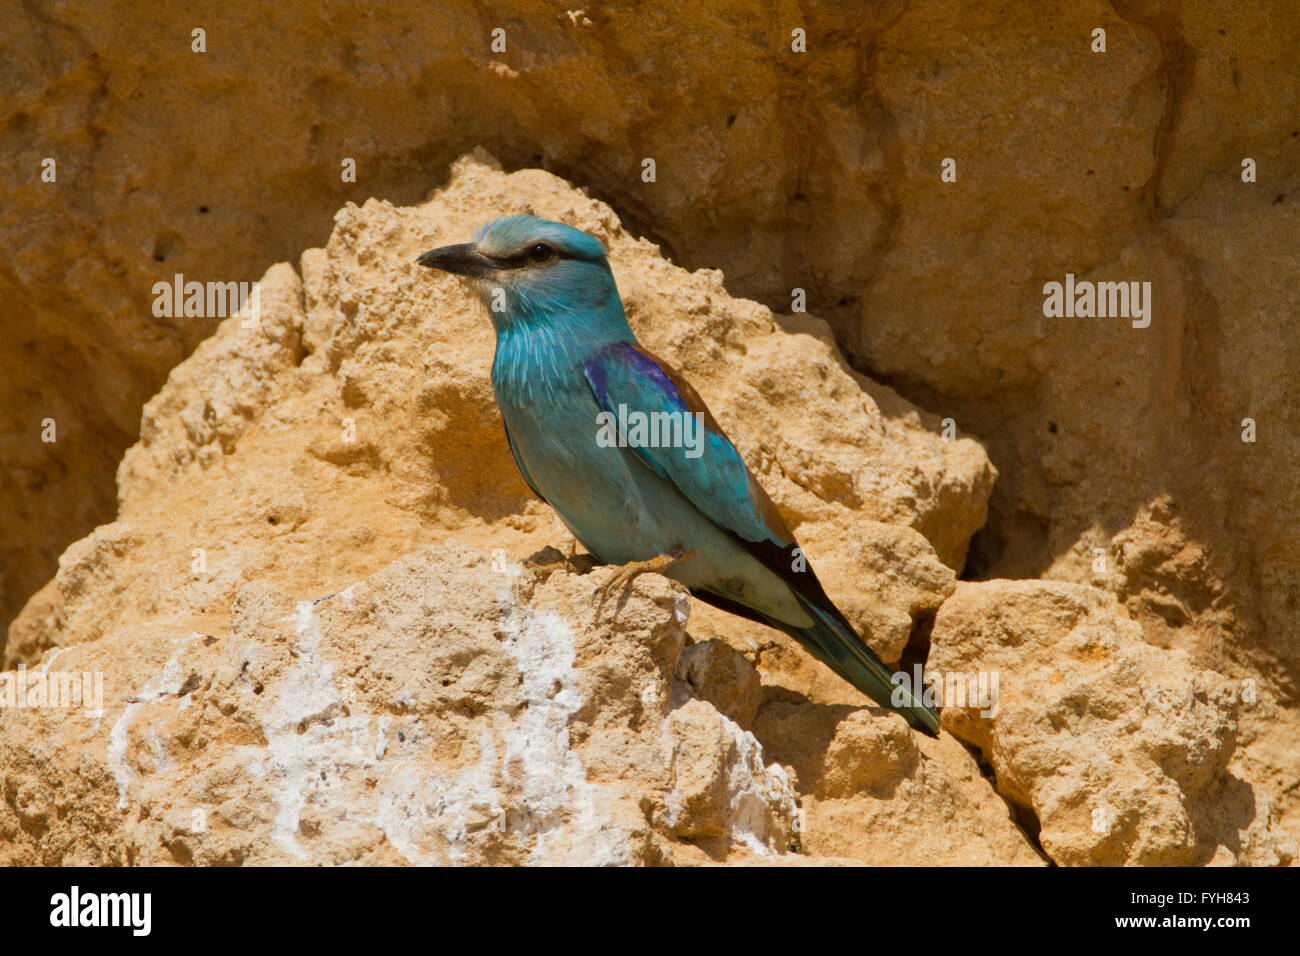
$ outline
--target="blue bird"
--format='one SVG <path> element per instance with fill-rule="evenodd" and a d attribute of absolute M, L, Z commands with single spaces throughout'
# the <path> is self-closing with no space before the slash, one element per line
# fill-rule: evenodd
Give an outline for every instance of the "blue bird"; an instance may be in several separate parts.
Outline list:
<path fill-rule="evenodd" d="M 472 242 L 434 249 L 418 257 L 418 264 L 466 277 L 488 310 L 497 336 L 491 379 L 511 452 L 523 478 L 536 494 L 554 508 L 577 540 L 600 562 L 623 566 L 605 587 L 616 586 L 643 571 L 665 572 L 705 602 L 783 631 L 878 704 L 900 713 L 912 727 L 937 737 L 938 715 L 906 683 L 896 688 L 889 668 L 869 649 L 827 595 L 776 508 L 688 381 L 640 345 L 627 321 L 603 243 L 579 229 L 530 216 L 515 216 L 490 222 L 475 231 Z"/>

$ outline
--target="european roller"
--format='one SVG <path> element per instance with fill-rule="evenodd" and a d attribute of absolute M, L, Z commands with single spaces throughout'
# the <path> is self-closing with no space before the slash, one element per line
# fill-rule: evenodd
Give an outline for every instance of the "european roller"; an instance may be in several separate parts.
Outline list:
<path fill-rule="evenodd" d="M 418 257 L 418 264 L 466 277 L 492 317 L 496 341 L 491 381 L 515 463 L 528 486 L 556 511 L 575 538 L 601 563 L 623 566 L 605 587 L 620 586 L 638 572 L 658 571 L 682 583 L 694 597 L 784 632 L 878 704 L 900 713 L 913 728 L 937 736 L 939 717 L 907 684 L 892 682 L 892 672 L 864 642 L 827 594 L 773 503 L 691 385 L 670 366 L 640 345 L 629 324 L 601 241 L 567 224 L 515 215 L 482 225 L 471 242 L 434 249 Z"/>

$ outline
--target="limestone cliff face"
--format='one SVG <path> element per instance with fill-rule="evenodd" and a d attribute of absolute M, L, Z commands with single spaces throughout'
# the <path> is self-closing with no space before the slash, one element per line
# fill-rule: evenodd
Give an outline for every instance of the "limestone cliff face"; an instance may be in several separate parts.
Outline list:
<path fill-rule="evenodd" d="M 1213 672 L 1184 650 L 1155 646 L 1133 612 L 1104 588 L 1053 581 L 956 581 L 999 477 L 982 445 L 847 366 L 820 318 L 780 314 L 726 292 L 721 272 L 683 270 L 624 228 L 612 209 L 540 169 L 507 173 L 482 150 L 455 162 L 448 184 L 420 206 L 373 200 L 339 210 L 329 243 L 264 273 L 259 311 L 223 321 L 144 406 L 139 438 L 119 464 L 117 516 L 66 549 L 53 576 L 14 623 L 5 652 L 8 673 L 103 673 L 101 708 L 0 708 L 0 851 L 3 861 L 39 863 L 754 863 L 1286 863 L 1296 852 L 1280 797 L 1295 785 L 1294 757 L 1263 729 L 1295 719 L 1267 681 Z M 948 706 L 942 739 L 921 738 L 864 699 L 783 636 L 697 604 L 668 580 L 646 575 L 620 596 L 594 594 L 611 571 L 541 573 L 520 560 L 569 540 L 563 526 L 516 475 L 489 389 L 490 325 L 456 280 L 415 266 L 420 251 L 464 238 L 484 219 L 525 211 L 570 222 L 604 239 L 635 331 L 692 380 L 787 517 L 832 594 L 884 658 L 926 656 L 937 671 L 1000 674 L 998 706 Z M 1128 546 L 1136 556 L 1148 538 L 1131 529 Z"/>

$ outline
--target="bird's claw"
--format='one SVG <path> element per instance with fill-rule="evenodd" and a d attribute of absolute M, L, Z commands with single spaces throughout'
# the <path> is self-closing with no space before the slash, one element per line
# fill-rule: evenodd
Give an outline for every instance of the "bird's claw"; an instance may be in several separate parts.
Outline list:
<path fill-rule="evenodd" d="M 531 558 L 524 560 L 524 565 L 544 580 L 556 571 L 563 570 L 572 574 L 584 573 L 576 561 L 577 544 L 576 540 L 571 540 L 567 554 L 562 554 L 559 561 L 542 561 L 536 559 L 550 552 L 559 554 L 558 549 L 549 546 Z"/>
<path fill-rule="evenodd" d="M 672 552 L 641 561 L 635 561 L 619 566 L 615 574 L 595 590 L 594 595 L 602 598 L 617 589 L 629 583 L 640 574 L 651 572 L 660 573 L 675 565 L 687 560 L 695 555 L 695 549 L 679 549 Z"/>
<path fill-rule="evenodd" d="M 544 579 L 548 577 L 553 573 L 560 570 L 565 570 L 570 573 L 578 573 L 578 569 L 566 559 L 562 561 L 528 565 L 529 570 Z"/>

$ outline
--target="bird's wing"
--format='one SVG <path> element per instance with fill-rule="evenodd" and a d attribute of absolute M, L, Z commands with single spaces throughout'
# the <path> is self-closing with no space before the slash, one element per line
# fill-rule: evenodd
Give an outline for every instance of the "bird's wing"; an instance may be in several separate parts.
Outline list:
<path fill-rule="evenodd" d="M 776 508 L 692 386 L 664 362 L 634 343 L 620 342 L 601 349 L 584 369 L 597 403 L 618 420 L 620 411 L 648 416 L 664 413 L 689 414 L 704 426 L 696 457 L 687 454 L 689 442 L 667 447 L 637 441 L 634 428 L 621 435 L 641 461 L 675 486 L 703 515 L 785 582 L 813 622 L 811 626 L 797 627 L 770 620 L 723 594 L 703 594 L 709 602 L 785 630 L 842 676 L 880 704 L 899 711 L 915 728 L 937 735 L 939 717 L 917 696 L 907 693 L 902 707 L 890 703 L 893 687 L 891 671 L 865 643 L 827 595 Z"/>
<path fill-rule="evenodd" d="M 794 546 L 794 539 L 770 498 L 752 475 L 738 451 L 722 431 L 694 388 L 668 365 L 635 343 L 619 342 L 601 349 L 584 370 L 598 404 L 616 418 L 621 408 L 652 421 L 651 416 L 669 413 L 680 422 L 690 415 L 689 428 L 696 429 L 702 422 L 703 433 L 691 432 L 700 452 L 693 458 L 684 442 L 672 447 L 654 447 L 635 441 L 635 431 L 624 437 L 640 460 L 676 487 L 703 514 L 723 530 L 769 553 L 770 560 L 790 568 L 784 552 Z"/>
<path fill-rule="evenodd" d="M 536 485 L 530 477 L 508 428 L 502 420 L 509 447 L 519 472 L 522 477 L 535 495 L 544 502 L 547 502 L 545 498 L 538 489 Z"/>

